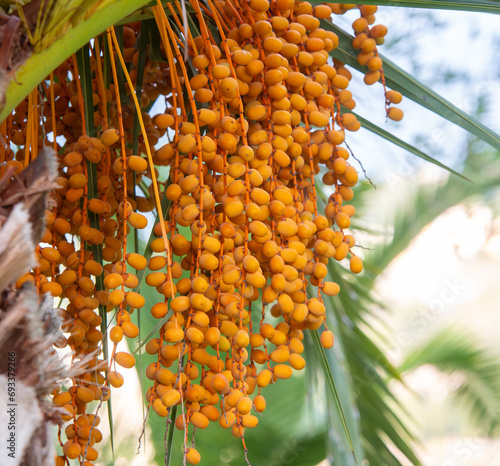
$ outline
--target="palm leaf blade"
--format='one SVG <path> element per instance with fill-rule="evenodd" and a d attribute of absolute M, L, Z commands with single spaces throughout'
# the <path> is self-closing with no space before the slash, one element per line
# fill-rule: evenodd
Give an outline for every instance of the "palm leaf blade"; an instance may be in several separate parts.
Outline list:
<path fill-rule="evenodd" d="M 0 108 L 0 121 L 4 120 L 9 114 L 28 94 L 34 88 L 54 69 L 64 60 L 107 28 L 144 5 L 148 0 L 122 0 L 105 6 L 96 14 L 82 21 L 73 28 L 70 34 L 66 34 L 63 39 L 57 40 L 50 46 L 41 52 L 33 54 L 15 73 L 15 78 L 10 81 L 6 94 L 6 101 L 4 106 Z"/>
<path fill-rule="evenodd" d="M 350 112 L 356 116 L 358 120 L 364 128 L 398 146 L 417 156 L 422 159 L 442 168 L 459 177 L 469 181 L 469 179 L 447 166 L 410 144 L 400 139 L 364 118 L 354 112 Z"/>
<path fill-rule="evenodd" d="M 321 345 L 320 338 L 317 330 L 311 332 L 315 350 L 319 360 L 325 376 L 329 393 L 333 402 L 341 422 L 343 431 L 350 449 L 355 459 L 354 449 L 342 403 L 334 381 L 328 358 L 324 349 Z"/>
<path fill-rule="evenodd" d="M 490 433 L 500 424 L 500 403 L 498 399 L 498 392 L 500 388 L 500 365 L 494 355 L 488 350 L 479 346 L 470 338 L 470 333 L 454 328 L 445 328 L 434 335 L 428 340 L 410 352 L 400 366 L 402 371 L 409 372 L 427 364 L 433 365 L 442 372 L 448 375 L 454 374 L 461 377 L 461 383 L 454 393 L 455 397 L 467 406 L 477 425 L 484 428 Z"/>
<path fill-rule="evenodd" d="M 90 58 L 90 51 L 88 43 L 76 52 L 76 56 L 81 82 L 81 88 L 83 96 L 85 123 L 89 137 L 95 136 L 94 112 L 93 98 L 92 77 Z M 97 179 L 97 165 L 87 160 L 88 194 L 88 199 L 98 198 Z M 112 408 L 111 403 L 106 403 L 108 418 L 108 424 L 110 431 L 110 443 L 111 453 L 114 458 L 114 430 Z M 102 333 L 106 336 L 107 324 L 107 311 L 105 306 L 98 305 L 99 313 L 102 320 L 100 328 Z M 103 266 L 102 248 L 102 244 L 93 244 L 91 247 L 94 260 Z M 92 212 L 88 211 L 91 228 L 99 229 L 100 225 L 99 216 Z M 104 290 L 103 277 L 102 272 L 96 279 L 96 289 L 100 290 Z M 105 337 L 102 344 L 103 355 L 106 361 L 108 357 L 108 342 Z"/>

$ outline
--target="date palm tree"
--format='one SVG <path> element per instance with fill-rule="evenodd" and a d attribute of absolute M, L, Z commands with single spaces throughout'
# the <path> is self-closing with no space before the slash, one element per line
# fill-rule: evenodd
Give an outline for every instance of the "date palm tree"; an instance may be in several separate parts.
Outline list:
<path fill-rule="evenodd" d="M 364 274 L 354 280 L 339 264 L 328 264 L 328 278 L 341 286 L 342 292 L 335 298 L 325 299 L 326 323 L 335 335 L 335 348 L 324 350 L 316 330 L 305 336 L 307 367 L 305 374 L 268 387 L 266 411 L 255 430 L 248 429 L 245 439 L 253 463 L 265 465 L 314 465 L 326 459 L 334 464 L 355 465 L 367 460 L 369 464 L 421 464 L 415 448 L 418 442 L 411 424 L 411 415 L 393 393 L 391 383 L 404 384 L 404 375 L 422 364 L 432 364 L 447 374 L 461 372 L 465 379 L 455 393 L 466 401 L 479 422 L 487 422 L 487 430 L 493 433 L 498 423 L 498 409 L 490 410 L 500 378 L 500 369 L 486 351 L 462 340 L 455 331 L 442 333 L 414 352 L 397 368 L 388 358 L 384 337 L 373 330 L 370 324 L 375 308 L 385 309 L 373 292 L 376 280 L 397 255 L 404 251 L 420 231 L 447 209 L 474 196 L 484 196 L 494 190 L 499 181 L 492 162 L 499 152 L 468 153 L 463 173 L 459 173 L 421 150 L 357 114 L 360 125 L 369 131 L 375 142 L 380 137 L 451 173 L 447 182 L 433 190 L 423 188 L 414 193 L 410 210 L 395 211 L 392 236 L 377 244 L 366 256 Z M 78 77 L 80 84 L 78 102 L 70 102 L 85 115 L 78 124 L 85 126 L 89 136 L 106 127 L 95 110 L 94 99 L 101 80 L 130 106 L 123 115 L 118 108 L 110 117 L 122 122 L 128 119 L 130 137 L 126 142 L 133 153 L 146 152 L 144 140 L 149 138 L 141 124 L 135 105 L 147 116 L 164 95 L 167 104 L 184 106 L 191 118 L 198 107 L 188 110 L 194 101 L 187 89 L 196 67 L 194 55 L 187 52 L 201 34 L 206 33 L 222 44 L 222 31 L 214 18 L 212 1 L 183 2 L 152 2 L 147 0 L 83 1 L 35 0 L 22 2 L 0 1 L 0 121 L 2 137 L 7 135 L 9 116 L 16 107 L 25 104 L 27 112 L 40 101 L 51 98 L 45 94 L 58 83 L 54 73 L 69 57 L 74 56 L 69 72 L 67 65 L 59 76 Z M 500 137 L 472 116 L 464 112 L 381 54 L 384 85 L 469 132 L 471 136 L 486 143 L 496 151 L 500 150 Z M 144 424 L 158 464 L 181 464 L 185 451 L 183 435 L 174 429 L 172 422 L 166 424 L 149 415 Z M 206 464 L 248 464 L 247 455 L 221 437 L 219 426 L 211 426 L 198 434 L 196 446 Z M 488 0 L 422 1 L 362 0 L 357 4 L 500 13 L 497 2 Z M 321 27 L 338 38 L 338 45 L 329 52 L 335 62 L 365 73 L 350 33 L 326 18 L 321 18 Z M 143 364 L 136 365 L 145 392 L 145 366 L 151 362 L 144 350 L 158 328 L 158 321 L 148 314 L 135 321 L 140 331 L 129 348 Z M 151 258 L 154 235 L 141 238 L 136 228 L 129 238 L 134 251 Z M 113 447 L 121 442 L 113 436 L 113 414 L 108 401 L 110 439 L 101 450 L 103 459 L 113 465 Z M 374 194 L 369 183 L 364 183 L 356 190 L 355 205 L 359 212 Z M 101 269 L 94 285 L 102 291 L 102 267 L 106 261 L 98 244 L 88 246 Z M 168 214 L 170 205 L 165 195 L 149 207 L 158 224 L 161 210 Z M 329 202 L 329 186 L 317 181 L 318 206 L 322 212 Z M 148 309 L 157 301 L 140 279 L 134 290 L 144 298 Z M 121 50 L 128 64 L 119 69 L 109 51 L 112 36 L 117 50 Z M 151 185 L 136 183 L 146 197 L 159 199 L 154 178 Z M 87 189 L 90 197 L 97 198 L 97 172 L 90 170 Z M 179 73 L 178 87 L 166 85 L 162 72 L 168 69 L 169 74 Z M 100 313 L 102 334 L 107 334 L 106 308 Z M 139 31 L 132 45 L 127 43 L 126 31 Z M 89 210 L 90 225 L 99 229 L 99 219 Z M 98 45 L 103 51 L 103 64 L 92 55 Z M 168 167 L 158 167 L 158 176 L 169 179 Z M 221 11 L 232 6 L 230 1 L 215 4 Z M 104 358 L 109 356 L 105 337 L 102 343 Z M 341 11 L 354 5 L 332 4 Z M 101 394 L 101 403 L 109 397 L 105 389 Z M 165 27 L 170 33 L 170 46 L 165 38 Z M 51 124 L 46 117 L 45 131 L 50 132 Z M 177 411 L 174 407 L 169 414 L 173 422 Z M 135 83 L 127 81 L 127 74 L 135 76 Z M 476 158 L 487 161 L 477 167 Z M 470 183 L 476 175 L 481 183 Z M 13 147 L 22 145 L 10 139 Z M 314 7 L 321 2 L 309 1 Z"/>

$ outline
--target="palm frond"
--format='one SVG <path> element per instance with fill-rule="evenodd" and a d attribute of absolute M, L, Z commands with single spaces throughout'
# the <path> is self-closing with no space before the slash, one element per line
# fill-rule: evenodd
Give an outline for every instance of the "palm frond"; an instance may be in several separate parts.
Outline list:
<path fill-rule="evenodd" d="M 470 165 L 476 163 L 471 156 L 465 165 L 465 171 L 472 180 L 481 179 L 481 183 L 471 183 L 457 177 L 449 177 L 447 181 L 439 185 L 422 184 L 410 190 L 406 184 L 399 194 L 401 202 L 394 215 L 392 223 L 392 233 L 388 241 L 374 249 L 366 258 L 366 268 L 376 275 L 382 272 L 395 257 L 405 250 L 422 229 L 451 207 L 477 197 L 483 197 L 497 188 L 500 181 L 500 174 L 494 165 L 488 165 L 488 173 L 486 173 L 485 164 L 475 168 Z M 385 190 L 390 191 L 392 186 L 387 186 Z M 364 203 L 363 199 L 358 201 Z"/>
<path fill-rule="evenodd" d="M 62 62 L 72 54 L 104 31 L 109 27 L 146 4 L 148 0 L 123 0 L 119 2 L 111 2 L 99 9 L 97 13 L 83 19 L 74 25 L 70 33 L 64 35 L 64 40 L 57 40 L 45 49 L 31 55 L 15 73 L 8 86 L 6 93 L 6 100 L 4 105 L 0 107 L 0 121 L 4 120 L 29 92 L 34 88 Z"/>
<path fill-rule="evenodd" d="M 412 350 L 406 357 L 399 368 L 402 372 L 407 373 L 425 365 L 432 365 L 448 377 L 460 377 L 460 383 L 452 393 L 457 399 L 469 412 L 476 425 L 484 430 L 489 434 L 493 433 L 500 423 L 500 400 L 498 396 L 500 389 L 500 364 L 497 357 L 488 349 L 481 346 L 470 336 L 470 332 L 455 328 L 445 328 L 435 334 L 425 342 Z"/>
<path fill-rule="evenodd" d="M 81 82 L 81 86 L 83 97 L 85 120 L 88 136 L 95 137 L 94 111 L 92 81 L 92 76 L 90 60 L 90 49 L 88 43 L 76 52 L 76 56 Z M 89 199 L 98 198 L 97 177 L 97 170 L 96 165 L 87 160 L 88 192 Z M 114 455 L 114 432 L 112 408 L 112 404 L 107 402 L 106 406 L 108 417 L 108 426 L 110 430 L 110 445 L 112 457 Z M 92 244 L 91 248 L 93 256 L 102 268 L 103 267 L 102 244 Z M 99 314 L 101 318 L 101 331 L 105 336 L 107 329 L 107 311 L 105 306 L 99 305 Z M 100 228 L 99 216 L 94 213 L 89 211 L 89 218 L 91 227 L 98 229 Z M 104 290 L 103 277 L 103 272 L 96 279 L 96 290 Z M 104 339 L 102 344 L 103 358 L 108 359 L 108 340 Z"/>
<path fill-rule="evenodd" d="M 448 171 L 457 176 L 468 180 L 464 176 L 451 168 L 447 166 L 410 144 L 398 138 L 392 134 L 359 115 L 354 112 L 350 112 L 353 113 L 364 128 L 395 145 L 404 149 L 422 159 Z"/>
<path fill-rule="evenodd" d="M 335 381 L 330 364 L 330 359 L 327 355 L 325 350 L 321 345 L 318 331 L 314 331 L 311 337 L 313 341 L 315 355 L 319 361 L 325 380 L 329 396 L 328 398 L 329 404 L 332 404 L 337 414 L 336 419 L 338 419 L 341 429 L 339 429 L 343 434 L 348 445 L 352 453 L 354 458 L 356 458 L 349 428 L 344 411 L 343 404 L 336 386 Z M 346 398 L 344 391 L 344 399 Z"/>
<path fill-rule="evenodd" d="M 321 364 L 317 356 L 317 346 L 313 344 L 311 336 L 305 335 L 305 356 L 307 361 L 306 370 L 317 384 L 323 387 L 324 375 L 325 370 L 330 372 L 333 379 L 335 381 L 340 403 L 343 408 L 344 415 L 348 430 L 352 438 L 353 452 L 345 448 L 346 443 L 344 439 L 340 438 L 343 426 L 330 397 L 326 397 L 328 434 L 324 440 L 327 454 L 327 458 L 333 458 L 334 463 L 346 466 L 354 466 L 357 460 L 363 459 L 365 455 L 363 449 L 359 413 L 355 400 L 351 375 L 345 356 L 345 350 L 339 323 L 332 308 L 332 299 L 325 299 L 324 304 L 327 309 L 328 325 L 335 335 L 335 344 L 333 349 L 324 350 L 327 365 L 326 369 Z M 319 390 L 319 394 L 324 401 L 324 390 Z M 313 403 L 319 403 L 320 399 L 316 400 L 313 393 Z"/>
<path fill-rule="evenodd" d="M 386 357 L 382 344 L 384 338 L 372 331 L 368 318 L 374 308 L 383 306 L 378 302 L 372 291 L 374 281 L 377 275 L 367 271 L 361 276 L 353 280 L 339 264 L 329 263 L 328 268 L 328 280 L 333 280 L 340 285 L 342 292 L 333 299 L 325 299 L 327 322 L 335 330 L 336 340 L 334 353 L 329 355 L 330 369 L 345 367 L 344 377 L 337 375 L 335 380 L 343 379 L 350 387 L 354 396 L 349 404 L 349 397 L 342 399 L 342 404 L 346 412 L 346 419 L 357 419 L 350 431 L 356 433 L 356 428 L 360 430 L 363 459 L 367 459 L 371 464 L 400 464 L 397 458 L 403 455 L 414 464 L 420 464 L 414 450 L 416 441 L 407 424 L 409 417 L 392 393 L 389 384 L 392 380 L 402 382 L 400 373 Z M 344 464 L 349 464 L 346 454 L 336 450 L 335 455 L 341 459 Z M 323 189 L 319 182 L 318 187 L 319 192 Z M 324 198 L 320 196 L 319 203 L 324 202 Z M 374 193 L 368 188 L 365 193 Z"/>

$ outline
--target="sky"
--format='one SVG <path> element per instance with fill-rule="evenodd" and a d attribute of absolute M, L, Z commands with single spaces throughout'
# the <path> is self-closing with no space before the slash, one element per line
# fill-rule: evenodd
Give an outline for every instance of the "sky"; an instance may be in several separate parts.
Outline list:
<path fill-rule="evenodd" d="M 481 116 L 482 122 L 500 134 L 500 74 L 498 18 L 492 14 L 435 10 L 430 13 L 426 10 L 418 9 L 379 7 L 377 22 L 388 26 L 387 45 L 380 46 L 379 51 L 405 70 L 416 75 L 418 79 L 435 90 L 463 111 L 475 113 L 480 96 L 485 96 L 490 105 L 490 111 Z M 365 86 L 360 73 L 353 71 L 354 79 L 349 86 L 358 104 L 354 111 L 405 141 L 411 143 L 438 160 L 459 170 L 467 133 L 462 129 L 405 98 L 399 106 L 406 114 L 401 122 L 386 121 L 382 85 Z M 348 140 L 357 158 L 361 160 L 370 178 L 381 183 L 393 177 L 410 177 L 416 169 L 426 163 L 406 151 L 384 141 L 364 129 L 349 135 Z M 338 18 L 339 24 L 349 30 L 356 13 L 352 11 Z"/>

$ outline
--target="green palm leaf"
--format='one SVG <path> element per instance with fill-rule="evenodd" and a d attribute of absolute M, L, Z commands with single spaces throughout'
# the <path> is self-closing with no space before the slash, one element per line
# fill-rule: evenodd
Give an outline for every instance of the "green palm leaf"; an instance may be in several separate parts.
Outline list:
<path fill-rule="evenodd" d="M 453 393 L 460 403 L 468 409 L 477 426 L 491 434 L 500 425 L 500 400 L 498 396 L 500 389 L 500 364 L 497 357 L 488 350 L 478 345 L 470 335 L 470 332 L 451 328 L 445 328 L 434 335 L 427 341 L 412 350 L 406 357 L 400 367 L 401 372 L 410 372 L 424 365 L 430 364 L 448 376 L 455 375 L 461 376 L 461 382 Z"/>
<path fill-rule="evenodd" d="M 412 145 L 402 140 L 385 130 L 374 124 L 368 120 L 353 112 L 352 113 L 356 116 L 362 127 L 390 142 L 395 145 L 400 147 L 417 156 L 422 159 L 442 168 L 457 176 L 470 181 L 465 177 L 451 168 L 445 165 Z"/>
<path fill-rule="evenodd" d="M 15 79 L 11 79 L 6 92 L 6 102 L 0 109 L 0 121 L 4 120 L 9 114 L 26 96 L 36 86 L 53 70 L 63 61 L 76 51 L 103 32 L 109 27 L 147 3 L 147 0 L 122 0 L 118 2 L 112 2 L 98 11 L 98 14 L 94 14 L 78 23 L 71 29 L 71 33 L 64 36 L 64 40 L 60 39 L 55 41 L 52 45 L 40 52 L 33 54 L 15 73 Z"/>
<path fill-rule="evenodd" d="M 88 44 L 76 52 L 76 57 L 80 75 L 84 106 L 85 122 L 88 134 L 91 138 L 95 136 L 94 112 L 92 82 L 92 76 L 90 60 L 90 52 Z M 98 198 L 97 179 L 97 172 L 96 165 L 87 161 L 88 185 L 88 199 Z M 112 409 L 112 403 L 106 403 L 110 433 L 110 443 L 111 453 L 114 458 L 114 433 Z M 102 248 L 102 244 L 92 244 L 91 248 L 94 260 L 103 266 Z M 107 311 L 105 306 L 99 305 L 99 314 L 102 320 L 100 326 L 102 334 L 106 336 L 107 326 Z M 94 213 L 89 211 L 88 213 L 91 227 L 99 230 L 100 224 L 99 216 Z M 96 289 L 100 290 L 104 290 L 103 277 L 103 273 L 96 278 Z M 105 337 L 102 344 L 103 357 L 107 360 L 108 356 L 108 342 Z"/>
<path fill-rule="evenodd" d="M 329 430 L 324 440 L 328 454 L 333 457 L 335 465 L 354 466 L 357 459 L 364 458 L 358 408 L 354 399 L 352 378 L 345 357 L 345 350 L 342 339 L 342 334 L 339 327 L 338 322 L 332 323 L 335 316 L 331 308 L 327 312 L 329 319 L 329 327 L 335 334 L 335 348 L 330 350 L 324 350 L 327 360 L 329 370 L 336 385 L 339 401 L 342 407 L 347 427 L 352 439 L 353 452 L 346 448 L 346 442 L 339 438 L 339 434 L 343 431 L 342 418 L 338 415 L 332 397 L 326 397 L 327 415 L 326 419 Z M 308 334 L 305 339 L 306 347 L 307 371 L 318 381 L 318 385 L 325 379 L 323 369 L 317 356 L 317 348 Z M 317 401 L 313 394 L 313 402 L 325 404 L 324 395 L 325 390 L 320 390 Z M 331 300 L 325 300 L 325 306 L 329 307 Z"/>
<path fill-rule="evenodd" d="M 367 317 L 375 306 L 381 307 L 371 291 L 376 275 L 367 271 L 361 276 L 353 280 L 341 266 L 331 262 L 328 266 L 328 279 L 339 283 L 342 292 L 334 298 L 325 299 L 327 323 L 335 330 L 337 352 L 343 356 L 342 365 L 352 381 L 351 394 L 353 405 L 345 400 L 343 390 L 339 391 L 344 409 L 349 411 L 345 416 L 348 421 L 351 416 L 359 419 L 363 456 L 372 464 L 399 464 L 394 455 L 396 451 L 405 456 L 414 464 L 420 464 L 419 460 L 412 449 L 416 442 L 407 424 L 409 416 L 395 398 L 389 387 L 390 380 L 402 381 L 399 370 L 392 365 L 384 353 L 383 337 L 369 330 L 373 325 L 368 324 Z M 319 206 L 324 208 L 325 198 L 322 193 L 324 188 L 318 182 Z M 329 356 L 330 369 L 338 367 L 339 362 L 335 363 L 336 358 L 333 354 Z M 337 453 L 340 464 L 349 464 L 347 456 Z M 373 189 L 366 189 L 365 196 L 373 196 Z M 350 431 L 357 435 L 357 430 L 349 425 Z M 346 380 L 338 386 L 344 389 Z"/>
<path fill-rule="evenodd" d="M 345 434 L 346 440 L 355 460 L 356 458 L 355 453 L 347 421 L 336 385 L 334 379 L 328 358 L 324 349 L 321 345 L 318 330 L 312 332 L 312 338 L 316 355 L 320 363 L 324 377 L 325 377 L 329 395 L 330 395 L 330 399 L 333 403 L 339 418 L 343 433 Z"/>
<path fill-rule="evenodd" d="M 451 207 L 479 196 L 484 196 L 496 188 L 500 182 L 500 175 L 494 165 L 479 166 L 480 171 L 470 165 L 476 162 L 470 158 L 465 165 L 465 171 L 471 179 L 482 179 L 481 183 L 469 183 L 457 177 L 449 177 L 446 183 L 438 186 L 422 185 L 415 189 L 401 187 L 399 195 L 402 200 L 393 217 L 391 239 L 380 245 L 372 252 L 366 256 L 365 266 L 376 275 L 380 274 L 396 256 L 406 249 L 410 243 L 419 233 L 422 229 Z M 387 186 L 385 196 L 392 187 Z M 359 195 L 367 200 L 366 193 Z M 488 166 L 488 173 L 483 173 L 484 172 Z M 366 202 L 360 199 L 361 203 Z"/>

